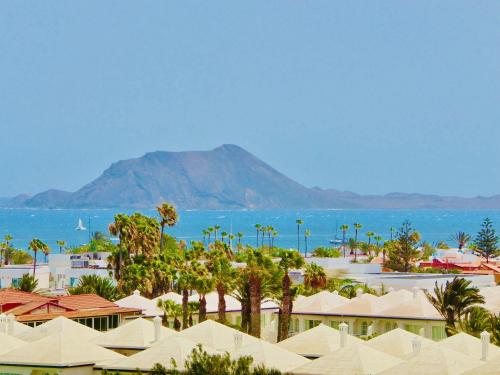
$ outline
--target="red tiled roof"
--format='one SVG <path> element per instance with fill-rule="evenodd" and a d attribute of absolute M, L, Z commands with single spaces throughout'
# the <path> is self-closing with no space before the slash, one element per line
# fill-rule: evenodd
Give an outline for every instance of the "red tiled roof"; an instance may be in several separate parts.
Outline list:
<path fill-rule="evenodd" d="M 111 308 L 106 308 L 85 310 L 73 311 L 64 312 L 60 313 L 38 314 L 17 316 L 16 319 L 19 322 L 42 321 L 47 321 L 55 318 L 61 316 L 71 319 L 80 318 L 87 318 L 92 317 L 107 316 L 115 314 L 128 315 L 141 314 L 141 310 L 139 309 L 116 307 Z"/>
<path fill-rule="evenodd" d="M 42 296 L 38 294 L 25 292 L 14 289 L 2 289 L 0 292 L 0 304 L 9 304 L 13 303 L 24 304 L 34 302 L 49 302 L 54 300 L 54 299 Z"/>
<path fill-rule="evenodd" d="M 117 305 L 97 295 L 93 294 L 82 294 L 80 295 L 75 295 L 63 296 L 57 297 L 58 305 L 74 310 L 98 309 L 105 308 L 112 308 L 117 307 Z"/>

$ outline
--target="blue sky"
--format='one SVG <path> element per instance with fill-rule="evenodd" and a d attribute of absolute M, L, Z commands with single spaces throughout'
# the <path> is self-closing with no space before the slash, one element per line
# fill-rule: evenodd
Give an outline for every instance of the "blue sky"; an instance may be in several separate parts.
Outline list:
<path fill-rule="evenodd" d="M 139 156 L 149 151 L 210 149 L 227 142 L 244 147 L 279 170 L 307 186 L 322 186 L 365 193 L 414 192 L 474 196 L 500 193 L 500 152 L 500 2 L 491 1 L 289 1 L 155 1 L 139 2 L 117 1 L 4 1 L 0 3 L 0 166 L 2 173 L 0 196 L 37 192 L 51 187 L 74 191 L 97 176 L 113 161 Z"/>

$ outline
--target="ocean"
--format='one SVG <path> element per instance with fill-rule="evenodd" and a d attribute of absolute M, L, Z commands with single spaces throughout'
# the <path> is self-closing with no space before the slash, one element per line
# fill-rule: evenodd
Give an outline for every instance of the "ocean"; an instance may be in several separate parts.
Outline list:
<path fill-rule="evenodd" d="M 485 217 L 489 217 L 500 231 L 500 210 L 269 210 L 258 210 L 254 211 L 179 211 L 180 220 L 174 228 L 166 228 L 167 233 L 185 241 L 202 240 L 202 229 L 219 224 L 222 230 L 231 233 L 244 232 L 243 242 L 255 246 L 256 238 L 255 224 L 272 225 L 279 234 L 275 241 L 275 246 L 286 248 L 297 248 L 297 227 L 294 221 L 299 217 L 304 223 L 301 227 L 301 250 L 304 250 L 303 232 L 307 228 L 312 232 L 308 240 L 308 250 L 321 246 L 329 246 L 329 240 L 335 239 L 336 227 L 346 223 L 351 227 L 347 236 L 354 236 L 353 223 L 357 222 L 363 225 L 358 238 L 365 239 L 366 231 L 372 231 L 386 239 L 390 237 L 390 227 L 398 228 L 405 220 L 409 220 L 414 228 L 421 233 L 423 240 L 433 243 L 443 240 L 453 245 L 451 238 L 456 231 L 465 231 L 474 237 Z M 56 240 L 65 240 L 70 247 L 77 246 L 87 243 L 91 232 L 99 231 L 105 233 L 115 214 L 122 212 L 129 214 L 138 211 L 147 215 L 157 217 L 156 210 L 93 209 L 89 210 L 63 209 L 59 210 L 41 209 L 0 209 L 0 237 L 9 234 L 13 236 L 13 244 L 17 247 L 25 249 L 32 238 L 36 237 L 49 244 L 53 251 L 57 251 Z M 75 230 L 80 218 L 87 230 L 83 231 Z M 342 233 L 338 229 L 337 236 L 341 239 Z"/>

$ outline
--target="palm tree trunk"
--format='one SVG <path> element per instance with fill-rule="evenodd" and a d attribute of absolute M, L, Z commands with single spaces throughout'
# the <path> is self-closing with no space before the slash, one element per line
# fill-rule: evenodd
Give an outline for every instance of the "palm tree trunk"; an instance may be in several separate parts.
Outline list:
<path fill-rule="evenodd" d="M 282 289 L 283 297 L 281 311 L 281 316 L 278 335 L 278 341 L 285 340 L 288 336 L 290 317 L 291 296 L 290 289 L 290 278 L 287 272 L 283 278 L 282 285 Z"/>
<path fill-rule="evenodd" d="M 34 253 L 34 257 L 33 270 L 33 275 L 34 277 L 36 273 L 37 257 L 37 252 L 35 249 Z"/>
<path fill-rule="evenodd" d="M 243 298 L 241 303 L 242 307 L 241 314 L 241 327 L 243 332 L 248 333 L 250 330 L 250 318 L 251 314 L 250 307 L 250 302 L 247 298 Z"/>
<path fill-rule="evenodd" d="M 300 253 L 300 226 L 298 223 L 297 228 L 297 249 Z"/>
<path fill-rule="evenodd" d="M 200 304 L 199 309 L 199 324 L 207 319 L 206 316 L 207 311 L 206 306 L 206 300 L 205 295 L 200 295 L 199 300 Z"/>
<path fill-rule="evenodd" d="M 160 243 L 160 251 L 164 250 L 163 249 L 163 243 L 164 227 L 166 225 L 162 224 L 161 227 Z"/>
<path fill-rule="evenodd" d="M 250 334 L 256 337 L 260 338 L 261 330 L 261 281 L 259 277 L 255 275 L 250 275 L 249 279 L 250 293 Z"/>
<path fill-rule="evenodd" d="M 184 329 L 188 328 L 188 299 L 189 293 L 188 295 L 188 290 L 184 288 L 182 291 L 182 307 L 183 311 L 182 322 L 182 328 Z"/>
<path fill-rule="evenodd" d="M 218 295 L 218 318 L 219 322 L 224 323 L 226 320 L 225 311 L 226 313 L 225 291 L 225 288 L 222 282 L 218 282 L 216 287 Z"/>

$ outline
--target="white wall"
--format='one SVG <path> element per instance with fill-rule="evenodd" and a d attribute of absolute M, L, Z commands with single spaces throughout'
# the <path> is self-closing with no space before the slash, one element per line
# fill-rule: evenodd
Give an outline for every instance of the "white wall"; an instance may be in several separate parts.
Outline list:
<path fill-rule="evenodd" d="M 20 279 L 25 274 L 33 275 L 33 265 L 8 265 L 0 268 L 0 288 L 8 288 L 12 287 L 16 279 Z M 38 289 L 45 289 L 49 288 L 49 282 L 50 276 L 49 267 L 46 265 L 37 265 L 35 275 L 35 277 L 38 281 Z"/>

